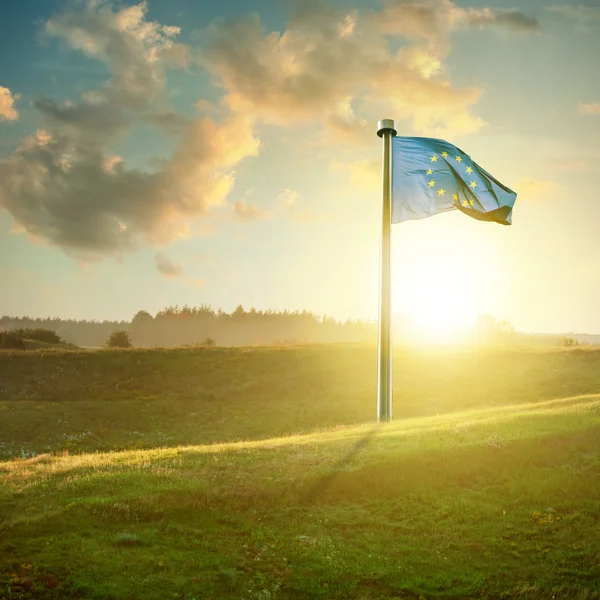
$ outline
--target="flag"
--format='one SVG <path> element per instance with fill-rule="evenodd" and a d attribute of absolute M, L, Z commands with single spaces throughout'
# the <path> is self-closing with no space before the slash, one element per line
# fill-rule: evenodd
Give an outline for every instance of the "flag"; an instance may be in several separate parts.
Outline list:
<path fill-rule="evenodd" d="M 476 219 L 510 225 L 512 209 L 516 199 L 516 193 L 502 184 L 472 160 L 464 151 L 441 139 L 418 137 L 392 137 L 392 160 L 393 164 L 392 187 L 392 223 L 429 217 L 439 213 L 457 209 Z"/>

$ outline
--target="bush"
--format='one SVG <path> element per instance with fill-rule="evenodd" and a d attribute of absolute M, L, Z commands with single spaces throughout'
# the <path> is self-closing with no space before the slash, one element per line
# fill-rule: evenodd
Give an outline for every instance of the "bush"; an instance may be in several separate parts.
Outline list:
<path fill-rule="evenodd" d="M 211 348 L 215 346 L 216 344 L 215 340 L 209 337 L 207 337 L 202 343 L 202 345 L 208 348 Z"/>
<path fill-rule="evenodd" d="M 0 348 L 5 349 L 25 349 L 25 345 L 23 339 L 18 335 L 16 331 L 8 331 L 6 332 L 0 332 Z"/>
<path fill-rule="evenodd" d="M 32 340 L 55 344 L 62 344 L 65 342 L 55 333 L 57 332 L 48 329 L 40 328 L 21 328 L 13 331 L 24 340 Z"/>
<path fill-rule="evenodd" d="M 124 330 L 117 330 L 111 334 L 107 341 L 107 347 L 112 348 L 131 348 L 132 344 L 130 336 L 128 332 Z"/>

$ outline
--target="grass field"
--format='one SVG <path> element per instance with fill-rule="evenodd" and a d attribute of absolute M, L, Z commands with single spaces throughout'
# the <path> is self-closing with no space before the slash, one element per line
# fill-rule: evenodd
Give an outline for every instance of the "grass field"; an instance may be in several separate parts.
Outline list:
<path fill-rule="evenodd" d="M 342 345 L 275 349 L 4 352 L 0 357 L 0 443 L 6 459 L 0 463 L 0 598 L 180 599 L 221 598 L 269 599 L 282 598 L 461 598 L 600 599 L 600 350 L 446 350 L 396 351 L 394 367 L 395 423 L 373 424 L 376 352 L 373 347 Z"/>

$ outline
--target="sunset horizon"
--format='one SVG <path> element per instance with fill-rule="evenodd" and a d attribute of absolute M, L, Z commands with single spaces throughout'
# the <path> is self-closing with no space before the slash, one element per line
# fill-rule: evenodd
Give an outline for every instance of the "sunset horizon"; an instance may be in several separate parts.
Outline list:
<path fill-rule="evenodd" d="M 340 319 L 377 320 L 381 197 L 381 141 L 375 133 L 378 119 L 395 118 L 399 136 L 440 137 L 461 148 L 518 195 L 513 224 L 507 228 L 473 221 L 456 212 L 392 226 L 392 312 L 447 330 L 472 324 L 479 314 L 492 314 L 520 331 L 600 333 L 600 280 L 598 276 L 600 204 L 596 201 L 593 157 L 600 124 L 600 87 L 592 58 L 598 50 L 598 8 L 534 1 L 521 9 L 488 7 L 477 1 L 466 7 L 447 0 L 414 3 L 398 1 L 258 2 L 252 12 L 236 1 L 220 7 L 192 6 L 182 0 L 167 5 L 151 1 L 139 3 L 81 2 L 18 3 L 6 8 L 0 31 L 10 51 L 0 59 L 0 277 L 13 282 L 0 297 L 0 315 L 128 320 L 140 309 L 155 313 L 169 305 L 208 305 L 231 312 L 239 305 L 260 310 L 308 310 Z"/>

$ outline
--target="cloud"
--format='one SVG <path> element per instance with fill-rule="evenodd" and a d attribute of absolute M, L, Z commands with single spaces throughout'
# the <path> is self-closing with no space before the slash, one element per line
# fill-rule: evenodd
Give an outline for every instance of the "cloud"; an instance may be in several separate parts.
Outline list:
<path fill-rule="evenodd" d="M 219 112 L 220 108 L 215 104 L 205 99 L 200 98 L 193 106 L 199 111 L 206 114 L 215 114 Z"/>
<path fill-rule="evenodd" d="M 528 33 L 540 31 L 541 27 L 539 21 L 534 17 L 528 16 L 516 9 L 500 10 L 487 8 L 481 9 L 469 9 L 465 10 L 464 19 L 469 26 L 493 26 L 507 29 L 516 33 Z"/>
<path fill-rule="evenodd" d="M 293 206 L 298 202 L 300 198 L 300 194 L 298 191 L 290 189 L 283 189 L 278 195 L 276 199 L 276 205 L 285 209 L 291 208 Z"/>
<path fill-rule="evenodd" d="M 592 25 L 600 24 L 600 6 L 574 5 L 553 5 L 546 7 L 546 10 L 553 12 L 568 20 L 573 21 L 583 29 L 589 29 Z"/>
<path fill-rule="evenodd" d="M 172 40 L 180 31 L 178 27 L 168 26 L 146 20 L 147 2 L 115 10 L 111 2 L 93 1 L 85 4 L 81 10 L 65 12 L 54 16 L 44 25 L 45 36 L 61 38 L 68 46 L 106 65 L 111 75 L 101 89 L 89 90 L 75 101 L 57 102 L 44 96 L 33 103 L 45 119 L 44 126 L 48 128 L 57 126 L 68 127 L 71 135 L 93 135 L 107 138 L 127 128 L 138 116 L 160 127 L 165 127 L 169 133 L 178 126 L 171 114 L 165 88 L 166 68 L 186 68 L 190 49 Z"/>
<path fill-rule="evenodd" d="M 0 121 L 5 120 L 17 120 L 19 116 L 18 111 L 14 107 L 15 101 L 21 97 L 12 93 L 10 89 L 0 86 Z"/>
<path fill-rule="evenodd" d="M 528 16 L 516 9 L 502 10 L 488 8 L 476 9 L 465 9 L 458 6 L 449 0 L 417 0 L 413 1 L 399 0 L 389 0 L 385 3 L 386 8 L 378 17 L 378 21 L 387 33 L 399 34 L 411 39 L 422 38 L 437 46 L 447 46 L 448 32 L 463 27 L 485 26 L 503 28 L 515 32 L 534 32 L 540 29 L 539 21 L 533 17 Z"/>
<path fill-rule="evenodd" d="M 578 107 L 580 114 L 587 115 L 600 115 L 600 103 L 593 103 L 587 104 L 583 103 L 579 103 Z"/>
<path fill-rule="evenodd" d="M 357 116 L 351 104 L 351 99 L 349 98 L 341 102 L 325 117 L 324 130 L 326 137 L 324 141 L 330 140 L 336 144 L 348 144 L 355 145 L 372 143 L 372 131 L 367 120 Z"/>
<path fill-rule="evenodd" d="M 105 101 L 94 103 L 83 102 L 78 105 L 70 101 L 57 102 L 47 97 L 41 97 L 34 100 L 34 106 L 43 116 L 48 127 L 60 127 L 74 135 L 91 136 L 108 138 L 121 131 L 127 127 L 127 122 L 122 111 Z"/>
<path fill-rule="evenodd" d="M 472 111 L 483 91 L 475 86 L 457 87 L 450 82 L 443 62 L 450 49 L 450 33 L 460 27 L 485 26 L 524 30 L 536 28 L 519 10 L 463 9 L 448 0 L 384 3 L 382 9 L 338 10 L 323 4 L 301 4 L 283 32 L 267 31 L 257 14 L 230 21 L 216 19 L 202 33 L 200 59 L 224 94 L 219 106 L 201 100 L 197 105 L 201 118 L 190 119 L 173 111 L 166 88 L 166 75 L 168 68 L 187 68 L 192 55 L 190 48 L 175 41 L 180 29 L 149 20 L 146 2 L 127 7 L 97 0 L 91 0 L 48 20 L 44 34 L 60 39 L 71 48 L 108 67 L 107 82 L 73 100 L 61 101 L 42 96 L 33 101 L 43 126 L 0 162 L 0 205 L 27 234 L 43 242 L 57 245 L 80 260 L 92 260 L 109 253 L 119 254 L 145 243 L 162 245 L 208 227 L 198 219 L 226 203 L 239 162 L 258 153 L 261 146 L 254 129 L 262 123 L 289 124 L 318 124 L 321 141 L 342 143 L 350 148 L 372 140 L 366 114 L 394 114 L 400 120 L 410 121 L 417 132 L 439 136 L 477 131 L 486 123 Z M 137 122 L 150 123 L 177 139 L 173 157 L 157 161 L 153 171 L 136 169 L 110 151 L 117 139 Z M 242 199 L 232 206 L 233 214 L 245 222 L 272 214 Z M 350 173 L 354 182 L 369 186 L 369 166 L 358 162 Z M 308 211 L 288 211 L 297 221 L 318 218 Z M 285 190 L 289 195 L 278 202 L 295 206 L 297 191 Z"/>
<path fill-rule="evenodd" d="M 121 106 L 138 110 L 147 106 L 164 87 L 165 64 L 182 66 L 181 51 L 174 52 L 175 43 L 172 38 L 181 32 L 179 28 L 145 20 L 148 8 L 146 2 L 114 11 L 110 3 L 92 1 L 87 3 L 82 11 L 68 11 L 53 17 L 46 23 L 44 31 L 47 35 L 61 38 L 71 47 L 82 52 L 89 57 L 105 63 L 111 72 L 111 78 L 98 93 L 98 97 L 110 102 L 116 102 Z M 175 60 L 174 55 L 181 55 Z"/>
<path fill-rule="evenodd" d="M 155 125 L 163 129 L 167 134 L 172 136 L 179 135 L 184 132 L 191 122 L 189 118 L 175 112 L 169 111 L 170 112 L 158 113 L 154 113 L 145 118 L 146 121 Z"/>
<path fill-rule="evenodd" d="M 62 135 L 40 130 L 0 163 L 0 207 L 8 211 L 16 222 L 28 232 L 61 247 L 74 257 L 91 259 L 105 253 L 117 253 L 134 248 L 143 240 L 151 244 L 163 244 L 188 234 L 190 221 L 207 213 L 213 207 L 223 205 L 234 183 L 234 167 L 242 158 L 258 153 L 258 142 L 253 135 L 251 124 L 239 116 L 233 116 L 227 121 L 218 124 L 207 118 L 197 120 L 188 129 L 174 157 L 156 172 L 146 172 L 130 168 L 118 157 L 110 156 L 101 148 Z"/>
<path fill-rule="evenodd" d="M 259 140 L 255 137 L 252 120 L 239 114 L 225 116 L 217 120 L 206 117 L 191 120 L 172 112 L 164 103 L 165 69 L 175 59 L 165 55 L 179 29 L 144 20 L 147 8 L 145 3 L 115 11 L 111 4 L 90 1 L 82 11 L 64 13 L 51 19 L 46 26 L 46 33 L 62 38 L 72 47 L 107 64 L 110 74 L 106 84 L 99 89 L 86 92 L 79 100 L 60 102 L 43 97 L 33 102 L 45 125 L 0 162 L 0 205 L 28 235 L 60 247 L 79 260 L 93 260 L 110 253 L 118 254 L 136 247 L 141 243 L 164 244 L 198 230 L 197 219 L 215 207 L 224 205 L 235 180 L 235 167 L 243 158 L 258 154 Z M 172 158 L 158 162 L 153 172 L 131 168 L 123 158 L 112 154 L 109 144 L 136 120 L 149 122 L 180 138 Z"/>
<path fill-rule="evenodd" d="M 455 88 L 444 74 L 442 60 L 449 49 L 448 36 L 456 20 L 470 18 L 472 23 L 503 26 L 525 21 L 519 12 L 467 12 L 446 1 L 411 3 L 388 2 L 383 11 L 355 10 L 338 12 L 324 5 L 302 11 L 294 16 L 283 33 L 266 31 L 257 14 L 230 21 L 219 19 L 212 22 L 204 33 L 200 60 L 224 91 L 223 104 L 232 111 L 247 114 L 260 121 L 282 125 L 297 123 L 321 122 L 332 135 L 342 135 L 355 141 L 365 140 L 368 134 L 366 120 L 356 113 L 356 102 L 372 112 L 386 107 L 400 113 L 400 117 L 412 120 L 415 128 L 432 133 L 447 131 L 474 132 L 484 125 L 483 120 L 471 114 L 471 106 L 477 102 L 481 90 L 473 87 Z M 387 35 L 409 38 L 412 43 L 395 52 L 391 49 Z M 426 25 L 434 20 L 434 31 Z"/>
<path fill-rule="evenodd" d="M 190 49 L 187 45 L 171 42 L 169 45 L 162 48 L 161 55 L 162 60 L 169 66 L 173 68 L 187 69 L 191 60 L 191 54 Z"/>
<path fill-rule="evenodd" d="M 237 219 L 243 221 L 249 221 L 266 218 L 268 215 L 267 211 L 264 210 L 257 206 L 252 204 L 248 204 L 243 201 L 237 201 L 234 205 L 234 213 Z"/>
<path fill-rule="evenodd" d="M 302 197 L 298 191 L 287 188 L 280 191 L 275 200 L 273 214 L 291 218 L 294 222 L 301 223 L 325 221 L 329 222 L 338 221 L 339 219 L 330 214 L 321 213 L 317 214 L 309 206 L 303 206 L 303 203 L 299 203 Z"/>
<path fill-rule="evenodd" d="M 166 277 L 172 279 L 179 278 L 183 272 L 183 268 L 181 263 L 177 263 L 173 261 L 167 256 L 163 252 L 158 252 L 155 257 L 155 264 L 158 271 L 160 273 Z"/>

